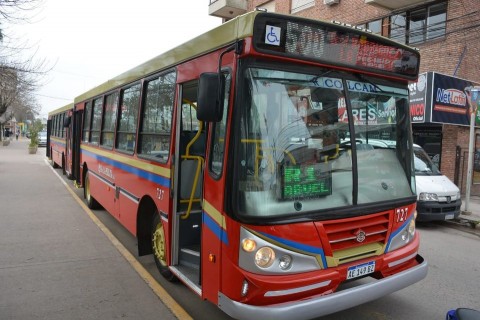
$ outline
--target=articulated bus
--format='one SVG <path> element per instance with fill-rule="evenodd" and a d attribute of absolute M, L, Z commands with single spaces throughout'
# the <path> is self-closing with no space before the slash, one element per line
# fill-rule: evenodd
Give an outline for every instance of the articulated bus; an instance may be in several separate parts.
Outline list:
<path fill-rule="evenodd" d="M 71 140 L 73 126 L 70 126 L 70 122 L 73 114 L 73 103 L 72 103 L 53 111 L 48 114 L 47 129 L 47 137 L 46 156 L 51 159 L 53 167 L 56 168 L 61 167 L 64 174 L 68 174 L 68 178 L 72 178 L 72 151 Z"/>
<path fill-rule="evenodd" d="M 240 319 L 308 319 L 339 311 L 376 299 L 422 280 L 427 275 L 427 263 L 419 254 L 419 236 L 415 229 L 416 202 L 414 164 L 407 85 L 418 76 L 420 56 L 417 50 L 362 30 L 344 25 L 264 12 L 251 12 L 236 18 L 100 85 L 74 99 L 71 119 L 63 124 L 71 126 L 71 171 L 76 183 L 83 186 L 88 207 L 102 206 L 138 239 L 138 255 L 152 254 L 161 274 L 169 280 L 179 279 L 201 297 L 215 304 L 230 316 Z M 394 147 L 382 148 L 368 143 L 369 139 L 390 141 Z"/>

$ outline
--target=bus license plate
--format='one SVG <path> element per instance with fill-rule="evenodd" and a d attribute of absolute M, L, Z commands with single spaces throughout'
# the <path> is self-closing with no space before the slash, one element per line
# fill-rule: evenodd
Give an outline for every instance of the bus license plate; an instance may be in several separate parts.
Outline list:
<path fill-rule="evenodd" d="M 373 273 L 375 269 L 375 261 L 371 261 L 371 262 L 349 267 L 347 271 L 347 279 L 351 279 L 359 277 L 368 274 Z"/>

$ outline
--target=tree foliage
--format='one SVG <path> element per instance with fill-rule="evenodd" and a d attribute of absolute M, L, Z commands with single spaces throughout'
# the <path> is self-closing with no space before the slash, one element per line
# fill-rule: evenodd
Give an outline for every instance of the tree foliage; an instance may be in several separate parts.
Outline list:
<path fill-rule="evenodd" d="M 8 31 L 15 24 L 29 22 L 29 14 L 33 14 L 34 11 L 41 6 L 43 0 L 0 0 L 0 126 L 13 116 L 24 118 L 29 114 L 38 114 L 40 108 L 37 103 L 35 97 L 34 92 L 41 85 L 41 81 L 46 72 L 46 63 L 44 59 L 37 59 L 36 52 L 30 53 L 33 49 L 26 43 L 14 38 Z M 9 29 L 5 29 L 8 24 Z"/>

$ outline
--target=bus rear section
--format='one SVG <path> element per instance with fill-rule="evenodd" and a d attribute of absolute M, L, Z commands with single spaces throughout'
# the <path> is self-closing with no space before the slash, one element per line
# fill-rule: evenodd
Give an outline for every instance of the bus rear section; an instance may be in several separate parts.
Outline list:
<path fill-rule="evenodd" d="M 73 178 L 72 171 L 73 171 L 72 156 L 72 142 L 73 130 L 71 120 L 73 112 L 73 104 L 69 104 L 49 113 L 47 124 L 47 134 L 48 136 L 46 150 L 46 155 L 51 160 L 53 168 L 62 168 L 63 174 L 68 174 L 68 178 Z"/>

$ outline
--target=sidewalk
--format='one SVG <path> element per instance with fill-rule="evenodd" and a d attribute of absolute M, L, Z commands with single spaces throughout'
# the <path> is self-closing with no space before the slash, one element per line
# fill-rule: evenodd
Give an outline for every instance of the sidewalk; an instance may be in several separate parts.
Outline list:
<path fill-rule="evenodd" d="M 462 201 L 461 212 L 459 219 L 460 221 L 464 221 L 469 224 L 473 227 L 477 227 L 476 226 L 480 227 L 480 196 L 470 196 L 470 198 L 468 212 L 465 211 L 466 205 L 465 201 L 465 197 L 462 197 Z"/>
<path fill-rule="evenodd" d="M 64 186 L 52 172 L 45 160 L 45 148 L 39 148 L 36 155 L 29 155 L 27 149 L 29 139 L 12 140 L 8 146 L 0 146 L 0 316 L 1 320 L 20 319 L 113 319 L 117 318 L 134 319 L 176 319 L 172 312 L 168 309 L 82 209 Z"/>

